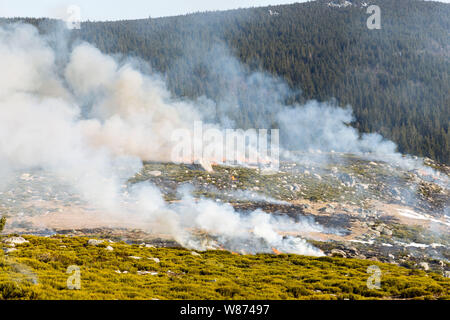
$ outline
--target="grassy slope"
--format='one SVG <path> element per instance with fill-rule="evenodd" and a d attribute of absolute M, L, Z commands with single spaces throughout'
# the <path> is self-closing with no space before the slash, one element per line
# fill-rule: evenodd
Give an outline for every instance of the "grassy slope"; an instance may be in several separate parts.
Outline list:
<path fill-rule="evenodd" d="M 271 255 L 265 254 L 250 256 L 235 255 L 225 251 L 213 251 L 203 252 L 198 256 L 185 249 L 169 248 L 148 248 L 122 243 L 111 244 L 115 251 L 106 250 L 107 242 L 96 247 L 86 245 L 88 238 L 59 236 L 47 237 L 24 236 L 30 243 L 16 246 L 18 250 L 6 256 L 0 253 L 0 298 L 13 299 L 169 299 L 323 299 L 410 298 L 450 299 L 450 280 L 436 274 L 371 261 L 325 257 L 317 258 L 294 255 Z M 382 271 L 381 290 L 369 290 L 365 284 L 369 276 L 366 269 L 370 265 L 378 265 Z M 81 270 L 81 290 L 69 290 L 66 286 L 68 275 L 66 271 L 69 265 L 78 265 Z M 157 271 L 159 275 L 138 275 L 137 270 Z M 160 258 L 160 264 L 153 261 L 151 257 Z M 138 255 L 140 261 L 129 257 Z M 115 270 L 128 271 L 126 275 Z"/>

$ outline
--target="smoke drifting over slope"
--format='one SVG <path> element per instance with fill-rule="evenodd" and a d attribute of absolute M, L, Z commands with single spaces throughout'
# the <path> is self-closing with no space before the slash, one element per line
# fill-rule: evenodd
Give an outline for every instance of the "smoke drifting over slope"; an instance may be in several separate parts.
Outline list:
<path fill-rule="evenodd" d="M 211 47 L 203 44 L 188 47 L 183 57 L 176 62 L 169 72 L 175 74 L 182 85 L 187 88 L 186 92 L 193 91 L 190 74 L 201 72 L 206 94 L 214 101 L 206 101 L 202 110 L 202 114 L 205 119 L 219 124 L 223 127 L 240 128 L 278 128 L 280 132 L 280 143 L 284 150 L 293 150 L 307 152 L 320 150 L 325 153 L 330 151 L 359 154 L 375 159 L 388 160 L 405 168 L 411 169 L 423 166 L 420 160 L 414 160 L 410 157 L 406 158 L 396 152 L 397 147 L 395 143 L 385 139 L 378 133 L 361 134 L 354 128 L 349 125 L 355 120 L 351 107 L 341 108 L 337 106 L 335 102 L 322 103 L 311 99 L 303 105 L 289 103 L 293 97 L 302 94 L 299 90 L 294 91 L 280 78 L 261 72 L 252 72 L 237 60 L 224 44 L 219 42 Z M 318 156 L 310 160 L 304 154 L 302 158 L 293 157 L 297 161 L 318 161 Z M 293 158 L 292 154 L 284 152 L 284 157 Z M 327 161 L 326 156 L 322 156 L 322 161 Z M 184 92 L 182 87 L 179 91 Z"/>
<path fill-rule="evenodd" d="M 280 236 L 279 231 L 315 231 L 315 227 L 305 223 L 294 223 L 288 218 L 274 218 L 261 211 L 256 211 L 246 216 L 234 211 L 232 207 L 207 200 L 196 201 L 186 194 L 182 203 L 167 205 L 156 187 L 146 184 L 135 185 L 126 196 L 122 187 L 126 180 L 141 168 L 142 160 L 169 161 L 174 142 L 170 139 L 175 129 L 191 129 L 195 120 L 212 119 L 210 111 L 216 109 L 216 117 L 226 121 L 211 124 L 217 127 L 233 123 L 232 117 L 220 117 L 230 114 L 230 105 L 241 106 L 242 96 L 233 96 L 235 92 L 243 94 L 239 89 L 229 92 L 229 99 L 214 103 L 210 101 L 197 102 L 176 100 L 171 97 L 160 76 L 142 73 L 130 63 L 119 62 L 86 43 L 76 45 L 64 61 L 65 56 L 54 50 L 33 27 L 26 25 L 15 25 L 0 28 L 0 171 L 3 182 L 12 172 L 37 168 L 54 173 L 81 194 L 84 199 L 108 214 L 135 221 L 142 221 L 142 226 L 151 231 L 167 232 L 183 245 L 204 249 L 208 247 L 198 241 L 189 230 L 195 229 L 208 233 L 235 248 L 242 241 L 258 243 L 262 241 L 266 245 L 252 247 L 256 251 L 275 246 L 283 251 L 304 254 L 321 255 L 320 251 L 296 238 Z M 224 81 L 246 82 L 246 99 L 264 108 L 265 112 L 275 113 L 284 132 L 286 146 L 306 150 L 310 148 L 348 152 L 379 152 L 392 154 L 395 149 L 394 143 L 383 141 L 379 135 L 367 135 L 360 139 L 357 132 L 346 125 L 351 119 L 351 111 L 315 102 L 282 110 L 286 85 L 261 73 L 249 75 L 241 71 L 238 61 L 228 57 L 231 67 L 224 66 Z"/>

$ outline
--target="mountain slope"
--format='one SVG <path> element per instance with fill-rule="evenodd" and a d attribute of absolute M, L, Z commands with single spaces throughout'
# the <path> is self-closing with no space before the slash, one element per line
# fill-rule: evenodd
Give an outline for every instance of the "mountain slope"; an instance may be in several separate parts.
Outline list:
<path fill-rule="evenodd" d="M 293 94 L 289 102 L 303 102 L 308 99 L 327 101 L 335 97 L 341 107 L 349 104 L 353 107 L 356 119 L 354 125 L 363 132 L 378 132 L 399 144 L 399 151 L 434 158 L 446 164 L 450 163 L 450 137 L 448 125 L 450 116 L 450 63 L 449 59 L 450 5 L 441 3 L 407 0 L 381 0 L 368 2 L 381 6 L 382 30 L 369 30 L 366 25 L 367 18 L 366 7 L 362 1 L 351 1 L 351 5 L 338 7 L 339 1 L 317 1 L 298 4 L 195 14 L 175 17 L 129 21 L 82 23 L 81 29 L 71 32 L 72 39 L 82 39 L 94 44 L 106 53 L 117 53 L 140 57 L 150 62 L 154 69 L 166 75 L 170 89 L 175 95 L 194 98 L 204 95 L 216 101 L 223 97 L 217 88 L 220 79 L 205 66 L 204 59 L 214 59 L 214 55 L 207 55 L 218 43 L 226 45 L 251 70 L 263 70 L 281 77 L 291 88 L 302 90 L 302 94 Z M 39 26 L 42 30 L 51 29 L 54 21 L 24 19 Z M 242 115 L 236 123 L 244 127 L 255 127 L 255 119 Z M 246 109 L 245 103 L 241 103 L 240 108 Z M 279 14 L 270 14 L 270 10 Z"/>

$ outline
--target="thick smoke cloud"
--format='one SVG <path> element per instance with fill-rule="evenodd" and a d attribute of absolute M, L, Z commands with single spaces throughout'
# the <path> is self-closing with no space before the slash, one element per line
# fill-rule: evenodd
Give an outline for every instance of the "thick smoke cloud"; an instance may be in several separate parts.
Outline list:
<path fill-rule="evenodd" d="M 141 222 L 142 227 L 151 232 L 166 232 L 185 246 L 203 249 L 209 247 L 195 236 L 195 231 L 206 232 L 231 248 L 238 248 L 244 243 L 254 243 L 251 252 L 262 251 L 275 247 L 282 251 L 302 254 L 321 255 L 320 251 L 298 238 L 284 237 L 279 232 L 294 232 L 317 231 L 317 226 L 304 222 L 294 222 L 285 217 L 273 217 L 259 210 L 246 215 L 237 212 L 230 206 L 206 200 L 194 200 L 187 193 L 179 204 L 167 204 L 157 188 L 148 184 L 134 185 L 126 195 L 122 187 L 128 178 L 141 169 L 142 160 L 169 161 L 173 147 L 172 132 L 179 129 L 191 130 L 194 120 L 208 120 L 216 127 L 239 126 L 232 114 L 248 103 L 253 107 L 244 110 L 250 118 L 257 114 L 257 123 L 264 129 L 272 126 L 267 119 L 275 117 L 285 131 L 286 144 L 301 149 L 317 148 L 347 152 L 394 152 L 396 146 L 377 135 L 367 135 L 360 139 L 356 131 L 346 125 L 352 118 L 351 111 L 313 102 L 286 109 L 284 104 L 289 90 L 281 81 L 260 73 L 248 74 L 236 60 L 226 55 L 216 55 L 221 69 L 211 69 L 222 79 L 216 94 L 217 100 L 180 101 L 171 96 L 160 76 L 140 72 L 131 62 L 119 62 L 88 44 L 82 43 L 62 55 L 30 25 L 13 25 L 0 28 L 0 145 L 0 171 L 3 188 L 7 188 L 8 176 L 17 171 L 39 169 L 53 173 L 75 190 L 92 205 L 109 215 L 121 217 L 126 225 L 126 220 Z"/>
<path fill-rule="evenodd" d="M 244 242 L 255 238 L 265 243 L 266 249 L 273 245 L 291 252 L 320 255 L 320 251 L 304 242 L 281 237 L 277 225 L 290 225 L 288 220 L 275 219 L 262 212 L 254 212 L 247 216 L 239 215 L 231 206 L 218 204 L 208 200 L 195 201 L 188 194 L 180 204 L 168 205 L 156 187 L 146 184 L 134 185 L 126 195 L 121 187 L 131 175 L 140 169 L 142 159 L 148 160 L 169 161 L 171 145 L 171 132 L 176 129 L 190 128 L 194 120 L 202 119 L 193 103 L 173 100 L 158 76 L 144 75 L 128 63 L 120 64 L 88 44 L 77 45 L 68 56 L 68 60 L 64 65 L 64 70 L 60 70 L 57 54 L 32 26 L 16 25 L 0 29 L 0 67 L 4 70 L 0 77 L 0 157 L 3 178 L 17 171 L 39 169 L 53 173 L 76 190 L 85 200 L 110 215 L 139 222 L 149 231 L 169 233 L 183 245 L 199 248 L 207 248 L 187 230 L 197 229 L 236 246 L 235 237 Z M 293 230 L 299 229 L 299 225 L 293 224 Z"/>
<path fill-rule="evenodd" d="M 251 70 L 238 61 L 223 43 L 219 42 L 210 47 L 202 45 L 187 47 L 184 56 L 175 63 L 169 72 L 171 78 L 175 78 L 182 83 L 182 87 L 195 92 L 190 75 L 201 72 L 203 81 L 203 94 L 215 103 L 209 103 L 202 113 L 204 118 L 219 124 L 223 127 L 238 128 L 276 128 L 280 130 L 280 144 L 286 150 L 293 150 L 307 152 L 313 151 L 355 153 L 383 160 L 388 159 L 392 162 L 409 169 L 423 167 L 419 161 L 404 157 L 396 151 L 397 146 L 391 141 L 385 139 L 377 133 L 361 134 L 350 125 L 354 120 L 353 112 L 350 106 L 343 108 L 338 107 L 335 102 L 322 103 L 314 100 L 308 101 L 304 104 L 293 103 L 302 93 L 298 90 L 292 90 L 282 79 L 263 72 L 256 72 Z M 306 161 L 308 156 L 303 153 L 303 158 L 294 160 Z M 317 157 L 313 157 L 312 161 L 318 161 Z"/>
<path fill-rule="evenodd" d="M 373 152 L 377 154 L 394 154 L 396 150 L 396 146 L 393 142 L 384 140 L 379 134 L 366 134 L 360 137 L 358 131 L 346 124 L 350 124 L 354 119 L 350 108 L 345 109 L 333 107 L 323 103 L 319 103 L 315 101 L 311 101 L 302 106 L 297 106 L 291 109 L 279 113 L 278 119 L 282 126 L 290 131 L 286 136 L 288 145 L 293 147 L 294 150 L 300 150 L 307 151 L 310 149 L 314 150 L 344 152 L 345 153 L 356 153 Z"/>
<path fill-rule="evenodd" d="M 384 161 L 405 170 L 418 170 L 424 174 L 423 179 L 440 174 L 423 164 L 423 159 L 398 153 L 396 144 L 377 133 L 361 133 L 351 125 L 355 119 L 351 106 L 339 107 L 334 99 L 328 102 L 309 100 L 302 104 L 291 102 L 301 100 L 301 91 L 291 89 L 283 79 L 264 72 L 256 72 L 239 62 L 228 48 L 219 42 L 210 49 L 205 51 L 201 46 L 191 47 L 174 68 L 172 72 L 176 73 L 182 70 L 181 74 L 191 74 L 200 68 L 204 73 L 205 91 L 205 95 L 215 101 L 214 110 L 215 122 L 227 127 L 248 128 L 276 128 L 280 129 L 281 158 L 302 163 L 332 163 L 337 160 L 329 153 L 350 153 L 369 160 Z M 448 188 L 449 181 L 445 176 L 439 181 L 433 181 L 443 187 Z M 183 86 L 189 87 L 189 79 L 184 78 Z M 301 156 L 291 151 L 300 152 Z M 203 113 L 205 118 L 209 114 Z"/>

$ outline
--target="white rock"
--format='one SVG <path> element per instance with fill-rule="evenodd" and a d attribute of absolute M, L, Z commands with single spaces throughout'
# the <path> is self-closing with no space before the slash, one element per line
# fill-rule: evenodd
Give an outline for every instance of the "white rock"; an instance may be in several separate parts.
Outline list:
<path fill-rule="evenodd" d="M 152 260 L 156 263 L 160 263 L 160 260 L 161 259 L 152 257 L 147 259 Z"/>
<path fill-rule="evenodd" d="M 129 256 L 129 258 L 133 259 L 138 260 L 142 259 L 142 257 L 134 256 Z"/>
<path fill-rule="evenodd" d="M 389 236 L 392 236 L 393 233 L 392 230 L 388 229 L 389 228 L 384 227 L 382 231 L 382 234 Z"/>
<path fill-rule="evenodd" d="M 90 239 L 88 241 L 88 245 L 97 246 L 105 242 L 103 241 L 105 240 Z"/>
<path fill-rule="evenodd" d="M 29 243 L 29 241 L 24 239 L 23 237 L 11 237 L 6 239 L 2 242 L 9 244 L 18 244 Z"/>
<path fill-rule="evenodd" d="M 141 275 L 145 275 L 149 274 L 151 275 L 155 275 L 159 274 L 157 272 L 143 271 L 137 271 L 137 274 Z"/>
<path fill-rule="evenodd" d="M 108 251 L 113 251 L 114 250 L 112 246 L 107 246 L 105 249 Z"/>
<path fill-rule="evenodd" d="M 346 258 L 347 256 L 347 255 L 343 250 L 337 249 L 332 249 L 331 252 L 331 256 L 336 257 L 341 257 Z"/>
<path fill-rule="evenodd" d="M 3 251 L 7 254 L 13 252 L 18 250 L 15 248 L 3 248 Z"/>
<path fill-rule="evenodd" d="M 162 172 L 161 174 L 161 171 L 151 171 L 147 173 L 149 174 L 156 177 L 159 176 L 161 176 Z"/>
<path fill-rule="evenodd" d="M 192 251 L 191 254 L 195 256 L 202 256 L 200 254 L 194 251 Z"/>
<path fill-rule="evenodd" d="M 419 265 L 423 270 L 427 271 L 429 270 L 429 266 L 428 263 L 424 262 L 420 262 Z"/>

